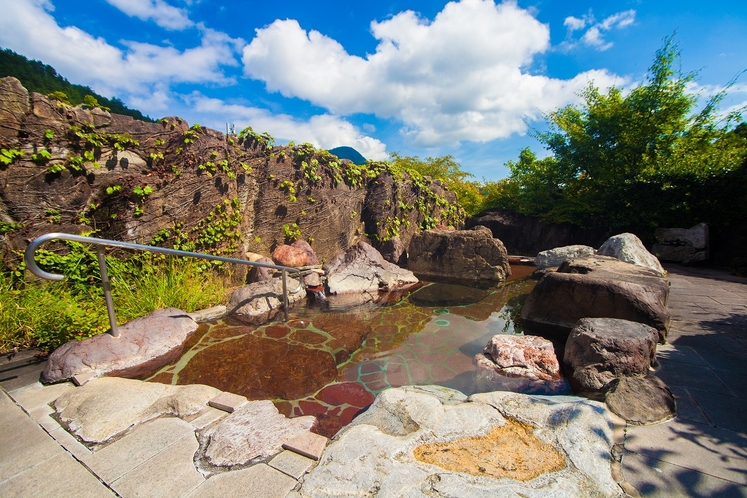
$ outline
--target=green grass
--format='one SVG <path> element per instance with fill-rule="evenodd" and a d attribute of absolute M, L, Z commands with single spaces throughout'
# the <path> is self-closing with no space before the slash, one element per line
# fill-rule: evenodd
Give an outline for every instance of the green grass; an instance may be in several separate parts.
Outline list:
<path fill-rule="evenodd" d="M 0 352 L 37 347 L 48 351 L 74 339 L 80 340 L 108 331 L 109 325 L 105 302 L 98 280 L 89 285 L 68 282 L 17 281 L 6 273 L 0 273 Z M 126 271 L 112 271 L 111 284 L 117 322 L 121 324 L 161 308 L 172 307 L 191 312 L 225 302 L 229 287 L 227 275 L 215 271 L 202 271 L 198 261 L 185 259 L 172 259 L 155 256 L 134 259 L 126 264 Z"/>

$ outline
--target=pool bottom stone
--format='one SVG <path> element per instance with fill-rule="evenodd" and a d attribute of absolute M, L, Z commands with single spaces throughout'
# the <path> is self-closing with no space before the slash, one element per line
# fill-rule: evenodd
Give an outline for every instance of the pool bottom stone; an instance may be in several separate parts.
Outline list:
<path fill-rule="evenodd" d="M 375 395 L 387 388 L 411 385 L 436 384 L 457 389 L 466 393 L 475 392 L 473 356 L 481 351 L 492 335 L 500 333 L 514 333 L 512 318 L 518 314 L 515 296 L 529 293 L 534 281 L 515 283 L 492 291 L 479 303 L 464 306 L 418 307 L 404 299 L 392 305 L 345 312 L 322 312 L 307 308 L 294 310 L 288 323 L 274 322 L 260 326 L 243 326 L 228 321 L 214 324 L 180 360 L 154 374 L 148 380 L 169 384 L 206 384 L 253 399 L 270 399 L 285 416 L 315 415 L 319 422 L 315 432 L 330 437 L 371 404 Z"/>

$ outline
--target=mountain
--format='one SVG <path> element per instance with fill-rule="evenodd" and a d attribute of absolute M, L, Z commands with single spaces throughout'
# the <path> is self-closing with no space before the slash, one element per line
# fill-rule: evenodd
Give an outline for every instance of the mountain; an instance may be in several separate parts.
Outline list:
<path fill-rule="evenodd" d="M 130 116 L 141 121 L 156 122 L 150 117 L 143 115 L 140 111 L 128 108 L 120 99 L 116 98 L 109 99 L 97 94 L 90 87 L 70 83 L 67 79 L 59 75 L 54 68 L 39 61 L 31 60 L 9 49 L 0 50 L 0 77 L 12 76 L 20 80 L 24 87 L 30 91 L 48 95 L 54 92 L 63 92 L 67 100 L 71 105 L 78 105 L 84 102 L 85 97 L 90 95 L 97 101 L 100 106 L 107 108 L 114 113 Z"/>
<path fill-rule="evenodd" d="M 351 160 L 354 164 L 359 165 L 365 164 L 367 161 L 367 159 L 355 149 L 351 147 L 347 146 L 340 146 L 327 151 L 335 155 L 340 159 L 346 159 Z"/>

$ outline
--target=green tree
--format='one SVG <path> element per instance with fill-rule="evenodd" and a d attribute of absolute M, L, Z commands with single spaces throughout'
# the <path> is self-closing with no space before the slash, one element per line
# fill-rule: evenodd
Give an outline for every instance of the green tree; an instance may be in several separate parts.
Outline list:
<path fill-rule="evenodd" d="M 679 226 L 696 221 L 707 202 L 693 195 L 710 182 L 739 168 L 745 156 L 745 139 L 732 131 L 741 120 L 739 111 L 722 118 L 717 109 L 725 93 L 711 97 L 700 110 L 696 109 L 698 98 L 687 91 L 697 73 L 684 74 L 675 69 L 680 56 L 676 43 L 670 36 L 656 53 L 645 83 L 626 93 L 614 86 L 605 94 L 592 84 L 582 94 L 583 104 L 567 106 L 548 114 L 549 131 L 535 133 L 535 137 L 551 152 L 551 156 L 540 160 L 528 149 L 522 151 L 518 161 L 507 163 L 512 175 L 497 191 L 498 197 L 488 201 L 493 205 L 512 200 L 517 210 L 531 214 L 538 214 L 550 221 L 616 229 L 634 227 L 645 232 L 659 225 Z"/>

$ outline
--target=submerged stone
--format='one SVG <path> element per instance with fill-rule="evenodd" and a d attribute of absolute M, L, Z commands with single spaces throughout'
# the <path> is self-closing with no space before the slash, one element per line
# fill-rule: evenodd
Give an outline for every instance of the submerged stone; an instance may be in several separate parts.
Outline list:
<path fill-rule="evenodd" d="M 490 292 L 486 290 L 455 284 L 437 283 L 433 283 L 422 288 L 411 294 L 409 298 L 410 302 L 418 306 L 438 307 L 445 306 L 459 306 L 477 303 L 486 297 Z"/>
<path fill-rule="evenodd" d="M 245 396 L 249 399 L 297 399 L 312 394 L 335 379 L 337 373 L 335 361 L 328 352 L 250 335 L 217 344 L 198 352 L 179 373 L 179 384 L 201 383 L 211 385 L 220 389 Z"/>

